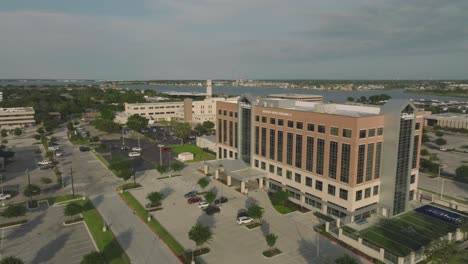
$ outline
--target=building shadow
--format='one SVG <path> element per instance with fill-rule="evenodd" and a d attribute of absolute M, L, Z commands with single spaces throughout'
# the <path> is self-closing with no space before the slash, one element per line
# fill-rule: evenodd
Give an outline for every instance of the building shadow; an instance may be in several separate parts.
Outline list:
<path fill-rule="evenodd" d="M 170 196 L 170 195 L 174 193 L 174 189 L 170 187 L 164 187 L 164 188 L 160 190 L 160 191 L 164 198 L 166 198 Z"/>
<path fill-rule="evenodd" d="M 262 224 L 261 229 L 262 233 L 265 238 L 269 235 L 271 231 L 270 229 L 270 225 L 266 220 L 262 220 Z"/>
<path fill-rule="evenodd" d="M 14 239 L 22 236 L 25 235 L 30 232 L 37 226 L 42 223 L 45 216 L 46 212 L 42 212 L 32 219 L 25 224 L 20 226 L 13 229 L 13 231 L 8 234 L 7 239 Z"/>
<path fill-rule="evenodd" d="M 216 220 L 214 216 L 213 215 L 211 216 L 202 211 L 202 214 L 198 217 L 196 222 L 200 224 L 202 224 L 210 227 L 211 228 L 217 227 L 216 226 Z"/>
<path fill-rule="evenodd" d="M 68 234 L 62 234 L 53 240 L 43 246 L 37 253 L 31 262 L 32 263 L 51 263 L 50 261 L 64 246 L 70 235 Z"/>
<path fill-rule="evenodd" d="M 311 264 L 316 263 L 320 263 L 317 259 L 316 252 L 317 248 L 315 242 L 312 240 L 307 240 L 303 238 L 300 238 L 302 239 L 298 241 L 299 247 L 298 251 L 300 255 L 304 258 L 305 263 Z"/>

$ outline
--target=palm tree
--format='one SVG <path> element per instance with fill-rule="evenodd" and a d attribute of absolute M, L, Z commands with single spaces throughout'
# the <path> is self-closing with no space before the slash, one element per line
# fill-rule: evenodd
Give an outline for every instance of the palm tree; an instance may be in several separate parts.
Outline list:
<path fill-rule="evenodd" d="M 267 235 L 266 238 L 267 245 L 270 247 L 270 251 L 273 248 L 277 240 L 278 236 L 272 233 L 271 233 Z"/>
<path fill-rule="evenodd" d="M 150 192 L 152 193 L 148 193 L 146 198 L 152 205 L 156 205 L 160 204 L 163 199 L 163 195 L 159 192 Z"/>
<path fill-rule="evenodd" d="M 257 204 L 253 204 L 247 208 L 247 212 L 248 216 L 261 222 L 262 218 L 264 214 L 264 208 L 261 207 Z"/>
<path fill-rule="evenodd" d="M 76 203 L 68 203 L 65 208 L 64 211 L 64 215 L 72 217 L 82 212 L 82 206 Z"/>
<path fill-rule="evenodd" d="M 215 201 L 216 197 L 216 194 L 212 191 L 208 191 L 210 192 L 207 192 L 204 196 L 207 203 L 211 204 Z"/>
<path fill-rule="evenodd" d="M 188 234 L 190 240 L 194 241 L 196 245 L 197 249 L 199 246 L 201 250 L 202 245 L 212 240 L 213 234 L 208 226 L 207 226 L 197 223 L 191 229 Z"/>
<path fill-rule="evenodd" d="M 24 264 L 24 262 L 20 259 L 16 257 L 12 256 L 8 256 L 10 257 L 3 258 L 0 262 L 0 264 Z"/>

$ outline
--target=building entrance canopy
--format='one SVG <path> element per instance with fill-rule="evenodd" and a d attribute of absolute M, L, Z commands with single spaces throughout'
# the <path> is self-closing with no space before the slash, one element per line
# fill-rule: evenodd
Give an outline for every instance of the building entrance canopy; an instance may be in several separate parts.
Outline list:
<path fill-rule="evenodd" d="M 219 169 L 223 171 L 227 175 L 232 177 L 242 182 L 246 182 L 252 180 L 260 179 L 267 176 L 267 173 L 256 169 L 251 167 L 242 160 L 232 160 L 224 159 L 226 160 L 221 160 L 207 161 L 203 164 L 215 170 Z"/>

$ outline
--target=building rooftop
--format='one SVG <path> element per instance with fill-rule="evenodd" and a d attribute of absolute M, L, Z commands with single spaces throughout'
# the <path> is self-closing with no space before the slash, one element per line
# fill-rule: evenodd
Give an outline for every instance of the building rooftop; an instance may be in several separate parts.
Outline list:
<path fill-rule="evenodd" d="M 30 112 L 34 112 L 34 109 L 31 107 L 18 107 L 14 108 L 0 108 L 0 113 L 13 113 Z"/>
<path fill-rule="evenodd" d="M 313 98 L 323 98 L 323 96 L 321 95 L 302 94 L 293 93 L 289 93 L 287 94 L 271 94 L 267 96 L 270 97 L 279 97 L 292 98 L 301 97 L 306 98 L 304 97 Z"/>
<path fill-rule="evenodd" d="M 429 119 L 448 120 L 455 120 L 468 121 L 468 114 L 447 113 L 446 113 L 442 113 L 444 114 L 432 114 L 424 115 L 424 118 Z"/>

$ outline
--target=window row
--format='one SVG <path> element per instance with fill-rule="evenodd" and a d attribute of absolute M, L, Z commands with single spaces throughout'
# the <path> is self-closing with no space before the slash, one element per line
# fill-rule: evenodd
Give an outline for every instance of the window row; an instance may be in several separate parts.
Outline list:
<path fill-rule="evenodd" d="M 236 112 L 224 110 L 218 110 L 218 115 L 220 115 L 232 117 L 238 118 L 238 113 Z"/>
<path fill-rule="evenodd" d="M 371 193 L 372 191 L 372 196 L 378 195 L 379 191 L 379 186 L 378 185 L 364 189 L 364 199 L 371 197 Z M 363 199 L 363 190 L 358 190 L 360 191 L 356 191 L 355 201 L 359 201 Z"/>

